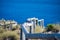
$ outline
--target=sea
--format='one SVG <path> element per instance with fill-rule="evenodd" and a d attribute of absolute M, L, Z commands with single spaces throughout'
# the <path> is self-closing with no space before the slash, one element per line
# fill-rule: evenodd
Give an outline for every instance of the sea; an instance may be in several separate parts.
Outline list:
<path fill-rule="evenodd" d="M 45 27 L 47 24 L 56 23 L 60 23 L 60 0 L 0 0 L 0 19 L 4 18 L 6 20 L 14 20 L 21 24 L 23 24 L 27 19 L 28 18 L 36 17 L 36 18 L 40 19 L 44 19 L 44 23 Z"/>

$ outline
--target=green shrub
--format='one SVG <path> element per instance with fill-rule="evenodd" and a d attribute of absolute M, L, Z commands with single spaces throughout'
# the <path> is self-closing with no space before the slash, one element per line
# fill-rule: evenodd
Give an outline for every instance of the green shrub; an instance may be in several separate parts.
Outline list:
<path fill-rule="evenodd" d="M 51 31 L 55 28 L 54 27 L 52 24 L 48 24 L 46 29 L 48 30 L 46 31 Z"/>

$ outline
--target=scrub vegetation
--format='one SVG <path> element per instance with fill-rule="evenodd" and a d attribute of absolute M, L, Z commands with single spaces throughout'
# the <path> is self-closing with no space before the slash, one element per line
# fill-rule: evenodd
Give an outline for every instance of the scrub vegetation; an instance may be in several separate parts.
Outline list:
<path fill-rule="evenodd" d="M 19 31 L 19 26 L 16 26 L 11 29 L 13 30 L 9 30 L 6 28 L 5 30 L 1 25 L 0 28 L 0 40 L 19 40 L 20 36 L 19 32 L 20 30 Z"/>

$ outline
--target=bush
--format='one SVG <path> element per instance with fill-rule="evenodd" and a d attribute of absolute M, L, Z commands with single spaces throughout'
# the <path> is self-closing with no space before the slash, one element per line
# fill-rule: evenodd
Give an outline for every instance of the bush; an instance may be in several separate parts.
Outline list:
<path fill-rule="evenodd" d="M 46 31 L 52 31 L 53 29 L 53 25 L 52 24 L 48 24 L 46 29 L 48 30 Z"/>
<path fill-rule="evenodd" d="M 45 29 L 39 26 L 36 26 L 35 29 L 35 33 L 42 33 L 44 30 Z"/>
<path fill-rule="evenodd" d="M 3 33 L 5 30 L 2 28 L 0 28 L 0 33 Z"/>
<path fill-rule="evenodd" d="M 55 29 L 60 31 L 60 24 L 54 24 L 54 27 Z"/>
<path fill-rule="evenodd" d="M 0 40 L 3 40 L 2 33 L 0 33 Z"/>
<path fill-rule="evenodd" d="M 17 25 L 12 27 L 12 31 L 16 30 L 20 28 L 20 25 Z"/>
<path fill-rule="evenodd" d="M 48 24 L 46 30 L 49 31 L 55 32 L 59 32 L 59 29 L 58 31 L 57 26 L 54 25 L 56 24 Z"/>
<path fill-rule="evenodd" d="M 16 30 L 16 26 L 12 26 L 12 31 Z"/>
<path fill-rule="evenodd" d="M 19 36 L 18 37 L 17 33 L 10 31 L 6 31 L 8 32 L 4 32 L 2 36 L 3 38 L 3 40 L 11 38 L 9 39 L 13 40 L 11 39 L 15 40 L 18 40 Z"/>

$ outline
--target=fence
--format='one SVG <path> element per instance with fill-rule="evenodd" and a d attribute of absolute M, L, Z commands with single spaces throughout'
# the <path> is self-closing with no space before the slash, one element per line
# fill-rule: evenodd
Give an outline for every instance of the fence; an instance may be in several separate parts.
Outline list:
<path fill-rule="evenodd" d="M 50 34 L 38 33 L 33 33 L 33 34 L 28 32 L 26 29 L 26 27 L 22 26 L 22 30 L 21 34 L 22 32 L 21 36 L 21 40 L 25 40 L 34 39 L 41 39 L 39 38 L 43 39 L 54 38 L 59 39 L 60 38 L 60 34 L 54 33 L 55 34 Z"/>
<path fill-rule="evenodd" d="M 51 39 L 49 40 L 53 39 L 56 40 L 60 40 L 59 37 L 60 39 L 60 34 L 57 33 L 51 34 L 39 33 L 34 33 L 34 29 L 36 24 L 35 21 L 35 20 L 31 22 L 33 22 L 33 26 L 31 26 L 29 27 L 30 31 L 26 30 L 28 29 L 26 26 L 22 25 L 21 28 L 21 39 L 19 40 L 23 40 L 36 39 Z M 38 22 L 36 23 L 40 22 L 42 28 L 44 25 L 44 20 L 37 20 Z"/>

